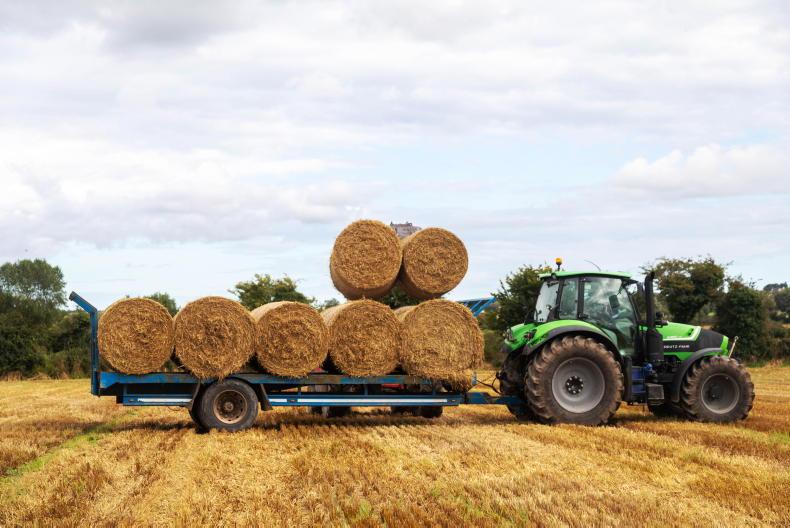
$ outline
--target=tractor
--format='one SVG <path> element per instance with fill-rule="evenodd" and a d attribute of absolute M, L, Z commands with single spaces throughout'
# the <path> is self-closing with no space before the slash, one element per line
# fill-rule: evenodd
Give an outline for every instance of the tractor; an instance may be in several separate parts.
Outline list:
<path fill-rule="evenodd" d="M 557 259 L 557 271 L 540 275 L 542 283 L 534 308 L 524 323 L 509 328 L 505 334 L 503 367 L 497 375 L 503 395 L 520 397 L 520 403 L 507 405 L 510 412 L 520 420 L 534 420 L 544 423 L 603 424 L 609 422 L 623 401 L 629 404 L 645 404 L 657 416 L 673 416 L 704 422 L 730 422 L 746 418 L 753 405 L 754 388 L 747 370 L 732 356 L 737 340 L 698 326 L 665 321 L 655 307 L 652 271 L 641 284 L 625 272 L 574 272 L 561 270 L 561 259 Z"/>

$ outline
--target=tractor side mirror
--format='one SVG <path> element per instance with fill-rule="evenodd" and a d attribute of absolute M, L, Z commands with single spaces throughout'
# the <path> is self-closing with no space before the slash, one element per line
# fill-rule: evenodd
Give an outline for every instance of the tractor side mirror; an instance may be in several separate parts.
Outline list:
<path fill-rule="evenodd" d="M 668 323 L 668 321 L 664 319 L 664 315 L 663 313 L 659 311 L 658 313 L 657 311 L 655 315 L 656 319 L 656 326 L 666 326 Z"/>

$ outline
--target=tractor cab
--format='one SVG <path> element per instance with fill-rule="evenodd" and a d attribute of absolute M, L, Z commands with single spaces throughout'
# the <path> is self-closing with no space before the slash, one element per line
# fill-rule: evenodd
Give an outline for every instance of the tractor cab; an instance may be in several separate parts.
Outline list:
<path fill-rule="evenodd" d="M 572 272 L 560 271 L 540 276 L 543 281 L 531 323 L 540 324 L 555 321 L 581 321 L 599 328 L 617 347 L 621 354 L 633 356 L 637 348 L 639 333 L 639 316 L 635 299 L 638 288 L 637 283 L 625 273 L 583 272 Z"/>

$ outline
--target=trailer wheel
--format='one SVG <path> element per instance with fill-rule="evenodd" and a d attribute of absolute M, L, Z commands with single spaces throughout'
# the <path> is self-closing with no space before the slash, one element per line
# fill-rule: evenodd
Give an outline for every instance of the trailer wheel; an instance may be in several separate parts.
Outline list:
<path fill-rule="evenodd" d="M 392 406 L 390 408 L 391 414 L 407 414 L 418 415 L 420 407 L 415 406 Z"/>
<path fill-rule="evenodd" d="M 441 417 L 443 413 L 443 406 L 436 405 L 432 406 L 419 406 L 419 416 L 430 419 L 435 419 Z"/>
<path fill-rule="evenodd" d="M 620 405 L 623 389 L 623 376 L 620 368 L 613 356 L 602 344 L 590 338 L 577 335 L 559 338 L 546 345 L 528 367 L 525 381 L 528 404 L 539 420 L 545 423 L 570 423 L 586 425 L 599 425 L 609 421 Z"/>
<path fill-rule="evenodd" d="M 754 397 L 754 387 L 747 370 L 739 363 L 733 359 L 720 356 L 704 358 L 689 369 L 682 386 L 680 405 L 687 417 L 695 421 L 712 422 L 732 422 L 746 418 L 752 408 Z"/>
<path fill-rule="evenodd" d="M 197 415 L 201 423 L 208 429 L 214 429 L 232 431 L 237 431 L 245 429 L 251 426 L 257 417 L 259 402 L 254 390 L 245 382 L 234 379 L 229 379 L 208 385 L 200 399 Z"/>
<path fill-rule="evenodd" d="M 196 430 L 203 431 L 207 428 L 202 422 L 200 418 L 198 413 L 202 396 L 202 391 L 199 391 L 195 397 L 192 403 L 192 407 L 188 409 L 189 415 L 193 421 L 196 426 Z"/>
<path fill-rule="evenodd" d="M 343 406 L 323 406 L 316 408 L 319 410 L 317 412 L 325 418 L 339 418 L 347 416 L 351 414 L 351 407 Z"/>

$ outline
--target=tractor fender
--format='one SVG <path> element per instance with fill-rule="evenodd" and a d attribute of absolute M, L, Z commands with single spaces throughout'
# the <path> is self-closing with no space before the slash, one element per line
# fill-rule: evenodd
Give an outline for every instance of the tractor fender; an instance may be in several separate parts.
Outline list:
<path fill-rule="evenodd" d="M 674 375 L 670 391 L 670 397 L 672 402 L 676 403 L 680 401 L 680 393 L 684 377 L 690 368 L 704 357 L 714 355 L 719 355 L 722 351 L 722 349 L 718 347 L 713 348 L 705 348 L 695 352 L 681 363 Z"/>
<path fill-rule="evenodd" d="M 546 334 L 546 338 L 534 347 L 524 346 L 524 355 L 530 356 L 547 344 L 556 339 L 568 334 L 581 335 L 586 337 L 590 337 L 600 342 L 613 354 L 615 358 L 622 366 L 623 360 L 618 348 L 614 342 L 606 335 L 602 332 L 594 330 L 587 326 L 575 325 L 557 327 Z"/>

